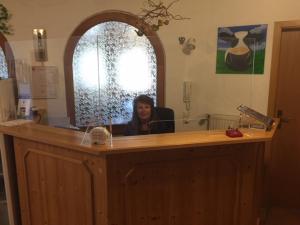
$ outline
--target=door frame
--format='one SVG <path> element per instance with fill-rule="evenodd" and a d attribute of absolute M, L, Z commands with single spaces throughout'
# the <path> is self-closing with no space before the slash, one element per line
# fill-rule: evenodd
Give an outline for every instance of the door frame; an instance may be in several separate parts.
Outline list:
<path fill-rule="evenodd" d="M 281 51 L 281 47 L 282 33 L 286 30 L 300 29 L 300 20 L 294 20 L 290 21 L 280 21 L 274 23 L 273 44 L 271 64 L 270 80 L 269 87 L 268 113 L 269 116 L 273 117 L 277 117 L 277 111 L 276 113 L 277 105 L 278 91 L 280 74 L 279 73 L 280 55 Z M 271 143 L 267 143 L 265 155 L 265 162 L 266 168 L 264 193 L 266 194 L 264 202 L 266 209 L 266 214 L 268 214 L 271 206 L 270 204 L 272 201 L 272 196 L 270 195 L 271 185 L 270 180 L 271 166 L 271 162 L 273 157 L 273 153 Z"/>
<path fill-rule="evenodd" d="M 276 105 L 278 84 L 279 76 L 278 71 L 281 48 L 281 42 L 282 34 L 283 30 L 290 29 L 300 29 L 300 20 L 293 20 L 291 21 L 285 21 L 275 22 L 274 25 L 273 44 L 272 57 L 271 66 L 270 81 L 269 90 L 268 111 L 268 115 L 273 117 L 277 117 L 276 112 Z"/>

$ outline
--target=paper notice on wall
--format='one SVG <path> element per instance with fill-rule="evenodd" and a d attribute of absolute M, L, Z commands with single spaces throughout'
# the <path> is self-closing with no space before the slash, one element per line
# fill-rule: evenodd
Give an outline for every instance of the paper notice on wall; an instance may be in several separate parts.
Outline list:
<path fill-rule="evenodd" d="M 58 77 L 58 71 L 57 67 L 53 66 L 33 66 L 32 69 L 32 98 L 35 99 L 48 99 L 57 98 Z"/>
<path fill-rule="evenodd" d="M 25 99 L 27 98 L 31 98 L 31 92 L 32 94 L 31 85 L 31 80 L 32 70 L 32 66 L 25 61 L 25 60 L 18 59 L 16 60 L 15 61 L 16 77 L 18 88 L 18 92 L 19 98 Z"/>

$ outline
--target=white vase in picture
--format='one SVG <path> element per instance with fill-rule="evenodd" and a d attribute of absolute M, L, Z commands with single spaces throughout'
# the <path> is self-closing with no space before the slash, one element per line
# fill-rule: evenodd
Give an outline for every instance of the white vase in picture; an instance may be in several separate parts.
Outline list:
<path fill-rule="evenodd" d="M 249 47 L 245 44 L 244 39 L 248 34 L 248 31 L 239 31 L 241 32 L 236 32 L 234 35 L 238 40 L 237 44 L 233 47 L 232 48 L 228 48 L 225 54 L 225 61 L 226 63 L 231 69 L 241 71 L 247 69 L 251 64 L 251 51 Z"/>

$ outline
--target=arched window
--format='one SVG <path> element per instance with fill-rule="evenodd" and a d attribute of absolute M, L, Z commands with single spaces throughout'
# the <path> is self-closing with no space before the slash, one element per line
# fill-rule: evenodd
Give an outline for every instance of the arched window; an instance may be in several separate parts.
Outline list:
<path fill-rule="evenodd" d="M 131 118 L 132 108 L 132 102 L 135 96 L 142 94 L 146 94 L 154 98 L 157 106 L 164 106 L 164 89 L 165 63 L 163 47 L 156 33 L 151 30 L 146 24 L 139 25 L 137 16 L 125 12 L 115 11 L 107 11 L 87 19 L 76 28 L 68 42 L 65 54 L 66 93 L 68 114 L 73 124 L 80 127 L 86 126 L 96 120 L 104 124 L 109 124 L 111 119 L 113 124 L 125 124 Z M 138 36 L 136 32 L 140 27 L 138 26 L 143 26 L 144 36 Z"/>
<path fill-rule="evenodd" d="M 12 50 L 7 40 L 3 34 L 1 32 L 0 35 L 0 78 L 3 79 L 13 77 L 15 77 L 15 73 L 14 58 Z"/>

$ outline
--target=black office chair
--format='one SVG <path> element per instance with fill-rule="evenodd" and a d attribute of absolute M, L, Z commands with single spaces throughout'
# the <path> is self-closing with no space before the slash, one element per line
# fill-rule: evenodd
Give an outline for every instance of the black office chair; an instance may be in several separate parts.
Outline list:
<path fill-rule="evenodd" d="M 161 124 L 162 122 L 165 128 L 165 129 L 163 133 L 174 133 L 175 131 L 174 111 L 172 109 L 164 107 L 155 107 L 155 112 L 158 117 L 160 121 Z"/>

